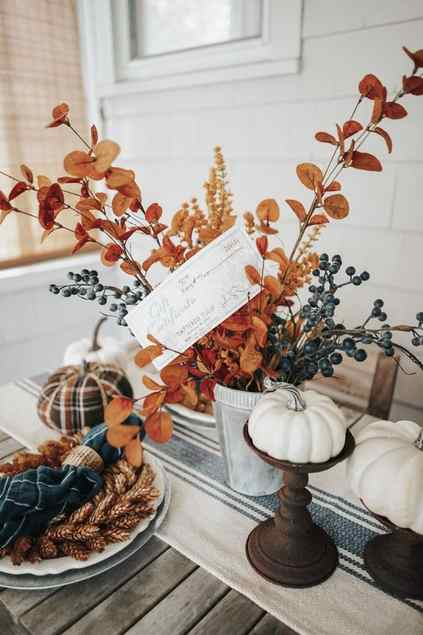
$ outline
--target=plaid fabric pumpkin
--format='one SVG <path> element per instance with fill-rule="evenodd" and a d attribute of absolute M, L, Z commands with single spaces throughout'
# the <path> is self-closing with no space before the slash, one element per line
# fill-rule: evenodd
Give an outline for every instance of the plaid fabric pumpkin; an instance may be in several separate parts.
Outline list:
<path fill-rule="evenodd" d="M 127 377 L 121 368 L 113 364 L 99 364 L 94 362 L 76 366 L 69 366 L 61 367 L 51 375 L 42 389 L 38 403 L 37 409 L 39 417 L 46 425 L 63 433 L 69 435 L 82 430 L 85 426 L 92 427 L 104 421 L 104 408 L 114 396 L 122 394 L 129 397 L 133 396 L 132 388 Z"/>

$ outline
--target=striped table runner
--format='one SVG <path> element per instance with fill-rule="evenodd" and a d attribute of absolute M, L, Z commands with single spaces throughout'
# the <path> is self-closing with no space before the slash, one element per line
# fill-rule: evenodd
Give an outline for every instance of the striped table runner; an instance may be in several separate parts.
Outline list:
<path fill-rule="evenodd" d="M 314 497 L 310 509 L 314 519 L 333 537 L 338 547 L 340 564 L 333 576 L 323 584 L 310 589 L 288 589 L 272 585 L 256 574 L 247 562 L 244 551 L 246 537 L 256 523 L 271 516 L 278 503 L 276 496 L 248 497 L 235 492 L 225 485 L 222 459 L 215 431 L 175 422 L 175 434 L 166 446 L 147 442 L 148 449 L 163 462 L 172 479 L 172 499 L 169 514 L 159 531 L 159 537 L 300 633 L 316 635 L 416 635 L 423 632 L 423 602 L 397 599 L 381 591 L 366 572 L 362 557 L 364 545 L 373 536 L 385 531 L 352 495 L 345 478 L 345 464 L 341 463 L 330 470 L 311 476 L 309 488 Z M 11 392 L 19 413 L 19 420 L 11 421 L 10 407 L 0 413 L 0 428 L 22 440 L 25 435 L 21 428 L 34 422 L 35 403 L 44 375 L 0 388 L 0 403 L 10 403 Z M 369 416 L 359 417 L 349 412 L 352 433 L 372 420 Z"/>

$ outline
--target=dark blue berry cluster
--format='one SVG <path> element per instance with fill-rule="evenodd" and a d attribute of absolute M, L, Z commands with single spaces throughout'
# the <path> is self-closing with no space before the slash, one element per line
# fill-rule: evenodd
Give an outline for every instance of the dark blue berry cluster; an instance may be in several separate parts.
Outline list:
<path fill-rule="evenodd" d="M 50 292 L 57 295 L 59 294 L 65 297 L 77 296 L 81 299 L 89 301 L 95 301 L 109 311 L 108 317 L 113 317 L 117 320 L 117 324 L 121 326 L 127 326 L 126 317 L 128 311 L 127 307 L 135 305 L 142 301 L 145 296 L 145 292 L 140 281 L 135 278 L 131 287 L 126 285 L 121 288 L 108 285 L 104 285 L 99 282 L 98 272 L 94 270 L 83 269 L 79 272 L 68 272 L 67 277 L 71 281 L 67 284 L 59 286 L 55 284 L 51 284 L 49 288 Z"/>
<path fill-rule="evenodd" d="M 351 329 L 335 321 L 335 312 L 341 301 L 337 295 L 339 290 L 348 285 L 359 286 L 371 278 L 367 270 L 359 274 L 353 266 L 346 267 L 344 279 L 339 282 L 337 278 L 342 268 L 342 259 L 338 254 L 331 258 L 326 254 L 321 254 L 319 268 L 313 271 L 314 282 L 309 287 L 310 296 L 297 314 L 289 307 L 289 314 L 283 316 L 273 315 L 268 340 L 268 346 L 265 351 L 266 361 L 279 375 L 280 380 L 300 385 L 304 380 L 309 380 L 319 373 L 326 377 L 334 375 L 334 367 L 342 363 L 345 356 L 352 358 L 358 362 L 363 362 L 367 357 L 367 353 L 363 346 L 372 344 L 378 346 L 386 356 L 394 356 L 396 349 L 404 353 L 418 365 L 423 367 L 420 361 L 406 349 L 393 341 L 393 331 L 409 331 L 412 335 L 412 344 L 416 346 L 423 344 L 423 312 L 417 313 L 415 326 L 391 327 L 388 323 L 383 300 L 379 299 L 375 300 L 369 315 L 362 325 Z M 378 328 L 369 328 L 368 323 L 372 320 L 377 320 L 382 323 Z"/>

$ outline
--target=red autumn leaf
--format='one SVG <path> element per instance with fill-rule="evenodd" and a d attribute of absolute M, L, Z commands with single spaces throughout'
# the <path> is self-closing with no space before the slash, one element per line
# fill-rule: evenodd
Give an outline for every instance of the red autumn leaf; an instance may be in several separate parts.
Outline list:
<path fill-rule="evenodd" d="M 27 183 L 21 181 L 16 183 L 12 189 L 9 194 L 9 201 L 13 200 L 14 199 L 30 188 Z"/>
<path fill-rule="evenodd" d="M 74 177 L 84 177 L 91 175 L 94 161 L 95 159 L 86 152 L 81 151 L 73 151 L 67 154 L 64 159 L 64 170 L 69 174 Z"/>
<path fill-rule="evenodd" d="M 105 421 L 108 426 L 112 426 L 120 424 L 127 419 L 133 410 L 133 400 L 127 397 L 122 396 L 118 396 L 113 398 L 105 408 Z"/>
<path fill-rule="evenodd" d="M 371 118 L 371 122 L 374 123 L 378 123 L 380 120 L 383 114 L 384 108 L 384 104 L 383 100 L 377 97 L 374 100 Z"/>
<path fill-rule="evenodd" d="M 374 155 L 357 151 L 353 151 L 351 166 L 355 168 L 368 171 L 382 171 L 382 166 L 379 160 Z"/>
<path fill-rule="evenodd" d="M 119 217 L 123 215 L 128 209 L 133 198 L 129 198 L 118 191 L 113 198 L 112 203 L 112 208 L 115 216 Z"/>
<path fill-rule="evenodd" d="M 286 202 L 290 207 L 297 217 L 300 222 L 304 221 L 306 217 L 306 211 L 302 203 L 296 200 L 292 199 L 286 199 Z"/>
<path fill-rule="evenodd" d="M 200 393 L 210 401 L 214 401 L 214 389 L 217 382 L 214 380 L 209 378 L 204 380 L 200 383 Z"/>
<path fill-rule="evenodd" d="M 309 226 L 317 225 L 321 225 L 329 222 L 326 216 L 322 214 L 314 214 L 311 218 L 309 222 Z"/>
<path fill-rule="evenodd" d="M 114 243 L 111 243 L 103 249 L 101 255 L 101 262 L 106 266 L 111 266 L 118 261 L 121 256 L 123 252 L 122 247 Z"/>
<path fill-rule="evenodd" d="M 40 224 L 44 229 L 48 230 L 52 229 L 55 223 L 55 217 L 54 210 L 48 207 L 44 203 L 40 203 L 39 210 L 38 219 Z"/>
<path fill-rule="evenodd" d="M 118 167 L 110 167 L 106 173 L 106 183 L 108 188 L 112 189 L 116 189 L 125 185 L 135 180 L 135 173 L 131 170 L 126 169 Z"/>
<path fill-rule="evenodd" d="M 185 367 L 173 364 L 170 364 L 162 369 L 160 372 L 160 377 L 163 382 L 172 390 L 176 390 L 179 386 L 187 380 L 188 376 L 188 369 Z"/>
<path fill-rule="evenodd" d="M 363 129 L 363 127 L 360 122 L 358 122 L 354 120 L 348 120 L 343 124 L 343 128 L 342 128 L 344 139 L 346 139 Z"/>
<path fill-rule="evenodd" d="M 138 367 L 142 368 L 152 362 L 156 357 L 160 356 L 163 352 L 163 347 L 158 344 L 153 344 L 141 349 L 135 356 L 134 361 Z"/>
<path fill-rule="evenodd" d="M 141 467 L 143 460 L 143 448 L 140 441 L 138 434 L 137 436 L 127 443 L 124 448 L 124 453 L 125 457 L 130 465 L 134 467 Z"/>
<path fill-rule="evenodd" d="M 91 132 L 91 146 L 94 147 L 98 142 L 98 131 L 95 125 L 93 124 L 91 127 L 90 134 Z"/>
<path fill-rule="evenodd" d="M 271 260 L 279 265 L 280 269 L 284 270 L 288 264 L 288 259 L 282 247 L 277 247 L 270 251 L 266 253 L 266 259 Z"/>
<path fill-rule="evenodd" d="M 384 89 L 383 85 L 380 81 L 375 75 L 371 74 L 367 74 L 362 79 L 359 84 L 359 90 L 360 94 L 368 98 L 373 100 L 377 97 L 383 99 L 384 99 Z"/>
<path fill-rule="evenodd" d="M 324 198 L 323 205 L 326 212 L 331 218 L 337 219 L 343 219 L 348 215 L 349 211 L 349 205 L 347 199 L 341 194 L 335 194 Z"/>
<path fill-rule="evenodd" d="M 250 319 L 248 315 L 237 312 L 225 320 L 221 325 L 225 329 L 236 332 L 243 332 L 247 330 L 251 327 Z"/>
<path fill-rule="evenodd" d="M 158 235 L 168 228 L 168 226 L 162 223 L 158 223 L 154 224 L 152 232 L 156 236 Z"/>
<path fill-rule="evenodd" d="M 247 345 L 241 353 L 240 358 L 240 368 L 243 372 L 248 374 L 253 375 L 256 370 L 261 366 L 263 360 L 263 356 L 260 352 L 256 350 L 255 346 L 252 342 L 248 342 Z"/>
<path fill-rule="evenodd" d="M 12 210 L 12 206 L 9 202 L 4 193 L 0 190 L 0 210 L 8 212 L 11 210 Z"/>
<path fill-rule="evenodd" d="M 146 396 L 143 402 L 143 407 L 141 412 L 143 416 L 149 416 L 158 410 L 164 402 L 166 397 L 165 391 L 158 391 L 150 394 Z"/>
<path fill-rule="evenodd" d="M 251 265 L 246 265 L 244 270 L 248 279 L 251 284 L 260 284 L 261 278 L 261 277 L 257 269 Z"/>
<path fill-rule="evenodd" d="M 423 49 L 418 50 L 414 52 L 412 52 L 404 46 L 403 47 L 404 52 L 408 55 L 413 62 L 416 68 L 423 68 Z"/>
<path fill-rule="evenodd" d="M 138 426 L 129 425 L 113 424 L 108 430 L 106 435 L 106 439 L 109 445 L 116 448 L 122 448 L 126 446 L 133 439 L 139 434 L 139 430 Z"/>
<path fill-rule="evenodd" d="M 87 233 L 85 229 L 81 223 L 79 221 L 75 227 L 74 233 L 76 238 L 79 240 L 80 240 L 86 237 L 87 235 Z"/>
<path fill-rule="evenodd" d="M 52 113 L 52 120 L 47 126 L 48 128 L 52 127 L 56 127 L 66 122 L 67 120 L 67 116 L 69 112 L 69 106 L 65 103 L 61 103 L 53 108 Z"/>
<path fill-rule="evenodd" d="M 258 205 L 256 209 L 256 214 L 258 219 L 263 223 L 276 222 L 279 218 L 280 212 L 278 203 L 273 199 L 269 198 L 261 201 Z"/>
<path fill-rule="evenodd" d="M 169 413 L 160 411 L 153 414 L 146 419 L 144 423 L 146 433 L 152 440 L 158 443 L 165 443 L 171 439 L 173 431 L 173 426 L 171 417 Z"/>
<path fill-rule="evenodd" d="M 95 155 L 95 168 L 98 173 L 105 172 L 111 165 L 120 152 L 120 148 L 118 144 L 110 140 L 105 139 L 97 144 L 94 149 Z"/>
<path fill-rule="evenodd" d="M 388 102 L 384 104 L 383 111 L 383 115 L 391 119 L 400 119 L 406 117 L 408 113 L 404 107 L 400 104 L 396 102 Z"/>
<path fill-rule="evenodd" d="M 264 277 L 264 281 L 263 281 L 265 289 L 267 289 L 272 296 L 272 297 L 276 299 L 280 297 L 282 293 L 282 286 L 278 278 L 273 276 L 269 275 Z"/>
<path fill-rule="evenodd" d="M 92 209 L 99 211 L 101 210 L 101 205 L 100 201 L 93 197 L 89 197 L 85 198 L 81 198 L 77 203 L 75 206 L 78 210 L 82 211 L 89 210 L 94 210 Z"/>
<path fill-rule="evenodd" d="M 257 342 L 260 347 L 264 347 L 267 341 L 268 328 L 264 321 L 260 317 L 256 316 L 252 316 L 251 320 L 254 330 L 255 335 Z"/>
<path fill-rule="evenodd" d="M 267 252 L 268 246 L 268 241 L 267 236 L 261 236 L 256 239 L 256 245 L 258 250 L 262 257 L 264 257 L 265 253 Z"/>
<path fill-rule="evenodd" d="M 338 181 L 334 180 L 329 185 L 325 187 L 325 191 L 337 191 L 341 190 L 341 185 Z"/>
<path fill-rule="evenodd" d="M 62 176 L 63 177 L 58 177 L 57 180 L 58 183 L 81 183 L 81 179 L 76 177 Z"/>
<path fill-rule="evenodd" d="M 58 183 L 53 183 L 49 188 L 47 192 L 44 200 L 44 204 L 54 212 L 55 214 L 63 208 L 64 204 L 64 195 L 62 189 Z"/>
<path fill-rule="evenodd" d="M 154 204 L 150 204 L 145 213 L 146 220 L 150 223 L 158 222 L 162 215 L 163 211 L 160 205 L 156 203 L 152 203 Z"/>
<path fill-rule="evenodd" d="M 158 391 L 156 390 L 161 390 L 165 388 L 165 386 L 161 385 L 147 375 L 143 375 L 142 381 L 145 387 L 149 390 Z"/>
<path fill-rule="evenodd" d="M 379 127 L 377 127 L 372 131 L 382 137 L 385 141 L 387 146 L 388 152 L 391 153 L 392 151 L 392 140 L 389 134 L 383 129 Z"/>
<path fill-rule="evenodd" d="M 130 261 L 125 261 L 120 264 L 120 269 L 126 273 L 128 275 L 136 276 L 141 270 L 141 264 L 138 262 L 135 263 Z"/>
<path fill-rule="evenodd" d="M 423 77 L 413 75 L 409 77 L 403 76 L 403 88 L 404 92 L 411 94 L 416 96 L 423 95 Z"/>
<path fill-rule="evenodd" d="M 34 176 L 33 178 L 33 173 L 29 167 L 24 164 L 21 164 L 20 168 L 22 173 L 24 177 L 28 182 L 28 183 L 33 184 Z"/>
<path fill-rule="evenodd" d="M 277 229 L 270 226 L 271 225 L 266 225 L 263 223 L 261 223 L 258 228 L 259 231 L 267 235 L 273 235 L 278 233 L 278 231 Z"/>
<path fill-rule="evenodd" d="M 314 191 L 316 190 L 316 184 L 323 181 L 323 175 L 319 167 L 311 163 L 302 163 L 297 166 L 296 171 L 298 177 L 305 187 Z"/>
<path fill-rule="evenodd" d="M 72 254 L 74 254 L 78 252 L 86 243 L 90 242 L 91 239 L 90 238 L 87 233 L 87 235 L 85 236 L 80 240 L 76 243 L 72 250 Z"/>
<path fill-rule="evenodd" d="M 332 145 L 337 145 L 338 143 L 335 137 L 327 132 L 320 131 L 315 134 L 315 139 L 320 142 L 324 143 L 328 143 Z"/>
<path fill-rule="evenodd" d="M 129 198 L 138 199 L 136 200 L 141 200 L 141 192 L 139 186 L 133 180 L 125 184 L 116 188 L 118 191 Z"/>

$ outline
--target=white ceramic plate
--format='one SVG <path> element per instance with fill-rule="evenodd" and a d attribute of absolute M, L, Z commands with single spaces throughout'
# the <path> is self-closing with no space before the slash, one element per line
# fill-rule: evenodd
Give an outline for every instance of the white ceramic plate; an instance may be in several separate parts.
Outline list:
<path fill-rule="evenodd" d="M 78 561 L 70 557 L 65 557 L 48 560 L 43 560 L 38 563 L 31 563 L 25 562 L 18 566 L 14 566 L 9 557 L 0 559 L 0 573 L 16 575 L 29 574 L 40 576 L 51 574 L 59 574 L 72 569 L 80 569 L 94 565 L 115 555 L 120 551 L 124 549 L 141 533 L 147 529 L 150 523 L 156 514 L 158 508 L 163 499 L 165 488 L 165 476 L 162 464 L 144 449 L 145 462 L 151 465 L 155 473 L 155 478 L 152 484 L 160 491 L 160 495 L 153 501 L 154 511 L 150 516 L 146 518 L 136 527 L 127 541 L 108 545 L 102 553 L 92 553 L 87 561 Z"/>
<path fill-rule="evenodd" d="M 175 413 L 186 419 L 194 423 L 202 423 L 209 426 L 214 426 L 216 423 L 214 416 L 209 414 L 195 411 L 184 406 L 180 404 L 166 404 L 166 408 L 170 411 Z"/>

